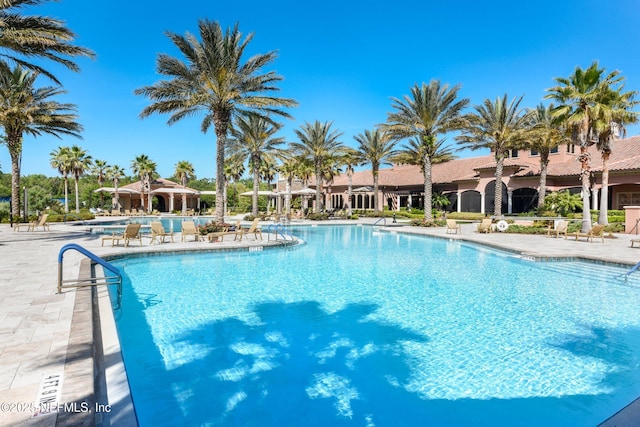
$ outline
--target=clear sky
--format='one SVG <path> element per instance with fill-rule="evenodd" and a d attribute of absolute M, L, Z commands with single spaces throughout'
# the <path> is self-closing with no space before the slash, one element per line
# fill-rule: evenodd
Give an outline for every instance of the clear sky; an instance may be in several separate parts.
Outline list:
<path fill-rule="evenodd" d="M 212 130 L 204 135 L 200 130 L 201 117 L 191 118 L 168 127 L 166 114 L 140 119 L 139 114 L 150 101 L 133 93 L 136 88 L 156 83 L 155 62 L 159 52 L 180 56 L 164 32 L 197 33 L 198 19 L 216 20 L 226 27 L 239 23 L 242 33 L 255 33 L 248 54 L 278 51 L 278 59 L 263 71 L 275 71 L 284 77 L 278 95 L 296 99 L 300 106 L 289 110 L 294 120 L 286 120 L 281 135 L 291 142 L 295 138 L 293 130 L 305 122 L 333 121 L 333 128 L 343 133 L 342 142 L 354 146 L 353 136 L 384 121 L 391 110 L 391 98 L 406 96 L 413 85 L 436 79 L 451 85 L 461 84 L 460 96 L 470 98 L 472 106 L 508 93 L 509 98 L 524 95 L 523 106 L 534 107 L 542 101 L 547 88 L 554 86 L 554 77 L 568 77 L 577 65 L 585 69 L 596 59 L 608 72 L 618 68 L 627 79 L 627 90 L 640 90 L 640 3 L 636 0 L 540 0 L 533 2 L 512 1 L 354 0 L 292 1 L 136 0 L 89 1 L 85 0 L 63 0 L 25 9 L 24 14 L 40 14 L 61 19 L 78 35 L 77 43 L 96 51 L 96 60 L 80 59 L 81 73 L 72 73 L 48 63 L 68 93 L 57 100 L 77 104 L 83 139 L 65 137 L 61 140 L 49 136 L 25 137 L 21 170 L 23 175 L 39 173 L 54 177 L 57 172 L 50 167 L 50 152 L 59 146 L 78 144 L 94 157 L 122 167 L 131 175 L 130 161 L 144 153 L 157 163 L 160 176 L 170 177 L 180 159 L 192 162 L 198 179 L 215 177 L 215 136 Z M 0 169 L 9 174 L 11 160 L 4 145 L 0 149 Z M 629 135 L 640 134 L 638 125 L 628 128 Z M 40 85 L 52 85 L 43 76 Z M 461 152 L 461 156 L 487 154 Z"/>

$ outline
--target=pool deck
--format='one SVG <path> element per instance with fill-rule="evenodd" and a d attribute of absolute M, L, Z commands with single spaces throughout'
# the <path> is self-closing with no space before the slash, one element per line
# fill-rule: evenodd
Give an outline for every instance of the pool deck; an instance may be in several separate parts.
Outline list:
<path fill-rule="evenodd" d="M 109 407 L 94 407 L 101 400 L 94 396 L 94 385 L 104 383 L 93 356 L 94 326 L 92 291 L 88 288 L 66 289 L 57 294 L 58 252 L 67 243 L 76 243 L 100 256 L 106 257 L 155 251 L 159 252 L 189 250 L 234 249 L 271 244 L 266 235 L 261 243 L 250 237 L 236 243 L 228 235 L 223 242 L 214 243 L 189 241 L 182 244 L 178 233 L 174 242 L 151 246 L 149 237 L 143 238 L 142 248 L 135 242 L 128 248 L 111 246 L 108 241 L 103 248 L 101 236 L 88 234 L 85 226 L 52 223 L 50 231 L 13 231 L 8 224 L 0 224 L 0 395 L 0 426 L 107 425 L 116 421 L 121 414 Z M 463 224 L 461 234 L 447 234 L 445 227 L 423 228 L 404 226 L 395 227 L 388 221 L 389 227 L 380 227 L 384 231 L 418 233 L 443 238 L 460 239 L 511 251 L 533 259 L 578 258 L 633 266 L 640 261 L 640 248 L 630 248 L 630 241 L 635 235 L 616 234 L 603 243 L 597 239 L 592 243 L 582 240 L 502 233 L 479 234 L 475 232 L 476 224 Z M 640 402 L 636 402 L 601 425 L 608 426 L 640 425 Z M 73 279 L 81 276 L 88 265 L 77 252 L 69 251 L 64 256 L 64 279 Z M 37 398 L 55 395 L 60 406 L 58 411 L 33 417 L 33 411 Z M 360 224 L 372 224 L 376 219 L 361 219 Z M 326 221 L 333 225 L 344 223 L 340 221 Z M 81 405 L 90 402 L 89 410 Z M 119 425 L 128 424 L 123 417 Z M 120 411 L 131 411 L 124 405 Z"/>

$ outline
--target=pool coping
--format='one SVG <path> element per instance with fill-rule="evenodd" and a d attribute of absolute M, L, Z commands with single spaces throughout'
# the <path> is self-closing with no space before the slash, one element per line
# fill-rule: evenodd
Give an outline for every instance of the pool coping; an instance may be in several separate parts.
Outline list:
<path fill-rule="evenodd" d="M 92 380 L 93 401 L 98 404 L 112 404 L 118 413 L 94 413 L 94 425 L 102 427 L 112 425 L 129 427 L 138 425 L 125 367 L 120 347 L 110 298 L 105 288 L 90 287 L 96 292 L 80 292 L 83 288 L 76 289 L 76 298 L 74 304 L 74 312 L 69 341 L 78 344 L 85 338 L 83 345 L 93 347 L 93 355 L 87 356 L 92 362 L 94 375 Z M 634 264 L 627 262 L 617 262 L 601 257 L 580 255 L 550 256 L 534 251 L 523 251 L 493 242 L 481 241 L 461 235 L 440 235 L 424 232 L 420 228 L 384 227 L 375 226 L 384 232 L 418 235 L 445 240 L 458 240 L 462 242 L 518 255 L 533 262 L 585 261 L 614 266 L 627 267 Z M 181 253 L 207 253 L 253 251 L 257 247 L 271 249 L 291 246 L 282 241 L 271 245 L 268 241 L 258 245 L 237 247 L 182 248 L 167 250 L 153 248 L 143 251 L 127 251 L 101 256 L 106 260 L 166 255 Z M 640 396 L 597 425 L 600 427 L 627 426 L 640 425 Z M 82 312 L 87 306 L 87 299 L 93 300 L 92 311 L 93 337 L 88 337 L 82 329 L 74 326 L 76 311 Z M 64 393 L 70 383 L 81 383 L 87 391 L 86 375 L 66 380 Z M 368 226 L 373 224 L 342 224 L 332 222 L 313 224 L 295 224 L 301 226 L 347 225 L 358 226 Z M 86 274 L 86 268 L 91 264 L 89 260 L 82 260 L 80 272 Z M 68 425 L 68 419 L 63 424 L 59 415 L 55 425 Z M 66 375 L 69 355 L 65 364 L 65 377 L 70 378 Z M 85 422 L 77 423 L 73 425 L 92 425 Z M 68 396 L 66 401 L 73 401 L 72 396 Z M 82 381 L 74 380 L 82 377 Z"/>

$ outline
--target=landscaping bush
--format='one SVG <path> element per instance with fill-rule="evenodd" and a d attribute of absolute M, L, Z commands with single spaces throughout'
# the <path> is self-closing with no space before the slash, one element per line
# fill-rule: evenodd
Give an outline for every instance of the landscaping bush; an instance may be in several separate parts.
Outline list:
<path fill-rule="evenodd" d="M 212 221 L 201 225 L 199 225 L 196 227 L 200 235 L 206 235 L 210 233 L 220 232 L 229 230 L 233 226 L 227 223 L 221 222 Z"/>
<path fill-rule="evenodd" d="M 329 216 L 329 214 L 327 213 L 309 213 L 306 218 L 310 220 L 316 221 L 323 220 L 328 220 Z"/>

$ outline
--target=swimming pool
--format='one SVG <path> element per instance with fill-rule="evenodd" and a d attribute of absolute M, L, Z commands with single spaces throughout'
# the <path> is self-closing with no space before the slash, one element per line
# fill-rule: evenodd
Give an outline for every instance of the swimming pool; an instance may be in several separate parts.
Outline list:
<path fill-rule="evenodd" d="M 139 425 L 307 426 L 538 425 L 596 425 L 640 395 L 640 281 L 635 278 L 626 283 L 620 279 L 623 268 L 579 262 L 533 262 L 459 241 L 376 231 L 370 227 L 324 226 L 293 229 L 307 243 L 295 249 L 133 258 L 114 262 L 125 271 L 122 308 L 117 314 L 117 326 Z"/>

